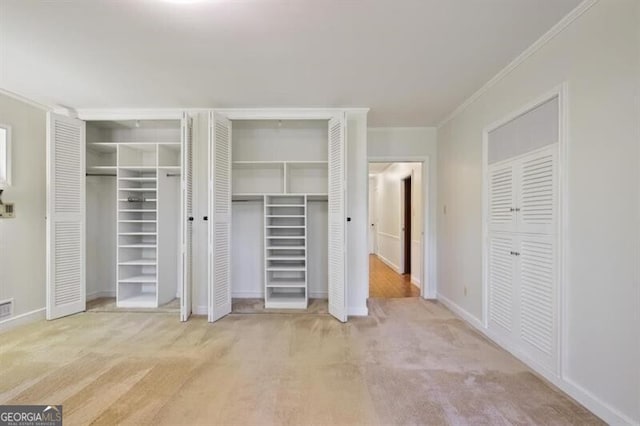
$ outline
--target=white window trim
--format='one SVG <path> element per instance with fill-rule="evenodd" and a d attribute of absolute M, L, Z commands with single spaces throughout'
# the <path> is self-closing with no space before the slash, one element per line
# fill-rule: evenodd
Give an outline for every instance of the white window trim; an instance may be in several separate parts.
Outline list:
<path fill-rule="evenodd" d="M 11 147 L 12 143 L 12 136 L 11 127 L 12 126 L 0 123 L 0 128 L 5 129 L 6 133 L 6 142 L 4 155 L 5 161 L 5 170 L 6 176 L 0 175 L 0 188 L 5 188 L 11 186 L 12 176 L 12 170 L 11 165 L 12 161 L 12 151 Z"/>

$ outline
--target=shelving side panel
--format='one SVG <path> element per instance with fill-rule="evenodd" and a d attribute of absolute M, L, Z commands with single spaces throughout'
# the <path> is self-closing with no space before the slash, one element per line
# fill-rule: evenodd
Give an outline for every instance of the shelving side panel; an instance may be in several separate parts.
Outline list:
<path fill-rule="evenodd" d="M 180 178 L 159 170 L 158 175 L 158 289 L 158 304 L 163 305 L 176 298 L 182 276 L 180 266 L 181 245 L 180 240 Z"/>

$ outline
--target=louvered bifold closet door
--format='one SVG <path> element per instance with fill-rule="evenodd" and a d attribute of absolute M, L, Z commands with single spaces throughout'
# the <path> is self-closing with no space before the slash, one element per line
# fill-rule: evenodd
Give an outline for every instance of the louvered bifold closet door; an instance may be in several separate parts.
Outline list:
<path fill-rule="evenodd" d="M 210 118 L 210 227 L 209 235 L 211 259 L 210 260 L 209 322 L 215 321 L 231 312 L 231 147 L 231 121 L 217 113 L 211 113 Z"/>
<path fill-rule="evenodd" d="M 328 163 L 329 170 L 328 185 L 328 272 L 329 276 L 328 289 L 329 313 L 342 322 L 347 321 L 346 280 L 346 231 L 345 227 L 346 221 L 346 159 L 345 136 L 345 119 L 343 115 L 329 120 Z"/>
<path fill-rule="evenodd" d="M 504 336 L 511 336 L 515 328 L 515 312 L 517 312 L 515 286 L 514 279 L 516 275 L 515 248 L 516 241 L 512 235 L 505 234 L 503 235 L 493 235 L 489 237 L 488 266 L 488 294 L 489 312 L 488 325 L 491 330 Z"/>
<path fill-rule="evenodd" d="M 180 321 L 187 321 L 192 312 L 192 288 L 193 266 L 193 223 L 194 219 L 193 212 L 193 156 L 192 119 L 185 114 L 182 119 L 182 171 L 181 175 L 182 185 L 182 198 L 181 202 L 182 208 L 182 277 L 181 306 Z"/>
<path fill-rule="evenodd" d="M 548 147 L 524 156 L 518 163 L 518 201 L 517 226 L 518 232 L 524 233 L 547 234 L 556 234 L 557 190 L 556 155 L 557 149 L 557 144 Z"/>
<path fill-rule="evenodd" d="M 511 162 L 506 164 L 503 163 L 490 166 L 488 170 L 489 192 L 489 210 L 489 220 L 488 225 L 490 231 L 514 231 L 516 224 L 516 202 L 515 198 L 516 180 L 515 165 Z"/>
<path fill-rule="evenodd" d="M 47 319 L 53 319 L 84 311 L 86 302 L 85 237 L 85 149 L 85 122 L 48 112 L 47 119 L 47 272 L 46 282 L 47 304 L 46 315 Z"/>
<path fill-rule="evenodd" d="M 520 313 L 518 334 L 528 355 L 551 370 L 555 370 L 557 351 L 557 304 L 557 268 L 554 237 L 548 236 L 523 236 L 519 236 L 518 261 L 518 278 Z"/>

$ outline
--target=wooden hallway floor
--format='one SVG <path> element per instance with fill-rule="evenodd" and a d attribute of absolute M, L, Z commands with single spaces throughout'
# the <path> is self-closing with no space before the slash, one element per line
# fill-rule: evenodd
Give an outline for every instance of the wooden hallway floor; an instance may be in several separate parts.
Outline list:
<path fill-rule="evenodd" d="M 369 297 L 384 298 L 393 298 L 416 297 L 420 296 L 420 289 L 411 283 L 410 274 L 403 275 L 399 274 L 387 265 L 375 255 L 371 254 L 369 260 Z"/>

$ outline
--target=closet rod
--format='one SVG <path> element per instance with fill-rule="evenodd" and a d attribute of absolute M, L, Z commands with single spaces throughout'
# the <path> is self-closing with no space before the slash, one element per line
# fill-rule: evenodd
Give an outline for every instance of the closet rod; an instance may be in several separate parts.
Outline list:
<path fill-rule="evenodd" d="M 182 175 L 178 173 L 179 174 L 173 173 L 167 173 L 166 176 L 169 177 L 179 177 Z"/>
<path fill-rule="evenodd" d="M 109 174 L 91 173 L 86 173 L 86 176 L 95 176 L 112 177 L 116 177 L 116 175 L 114 174 Z"/>

